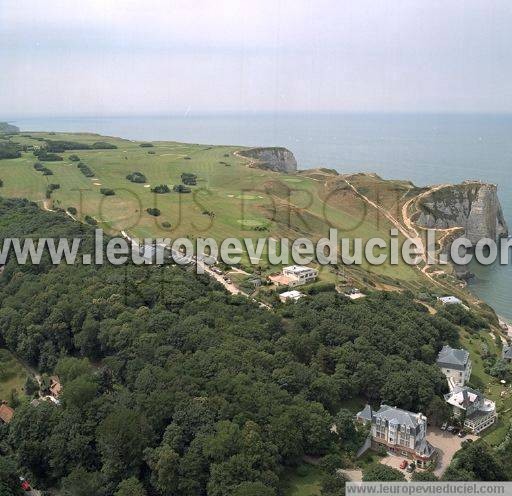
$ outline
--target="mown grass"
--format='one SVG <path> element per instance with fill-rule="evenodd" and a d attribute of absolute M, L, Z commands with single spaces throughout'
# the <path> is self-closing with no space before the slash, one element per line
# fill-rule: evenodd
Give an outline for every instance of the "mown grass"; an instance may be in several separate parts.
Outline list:
<path fill-rule="evenodd" d="M 512 388 L 510 384 L 503 385 L 498 379 L 491 376 L 485 372 L 483 353 L 485 344 L 490 354 L 499 357 L 501 353 L 493 336 L 488 333 L 482 331 L 477 334 L 470 334 L 466 332 L 461 333 L 461 345 L 470 352 L 472 363 L 472 374 L 470 380 L 471 384 L 479 388 L 485 395 L 488 398 L 495 402 L 498 414 L 498 421 L 491 427 L 485 430 L 482 434 L 483 439 L 492 445 L 496 445 L 502 442 L 512 420 Z"/>
<path fill-rule="evenodd" d="M 321 486 L 322 472 L 319 467 L 309 464 L 303 464 L 296 468 L 288 469 L 285 473 L 282 479 L 282 488 L 284 496 L 320 496 L 321 492 Z"/>
<path fill-rule="evenodd" d="M 326 195 L 326 183 L 332 175 L 321 176 L 322 180 L 309 173 L 286 175 L 247 166 L 247 161 L 235 154 L 238 148 L 230 146 L 211 146 L 170 142 L 154 142 L 152 148 L 141 148 L 139 142 L 82 133 L 31 133 L 34 138 L 85 142 L 108 141 L 119 148 L 111 150 L 83 150 L 64 152 L 62 162 L 45 162 L 54 174 L 46 177 L 32 168 L 37 160 L 30 151 L 18 159 L 0 161 L 0 178 L 4 183 L 0 195 L 7 197 L 25 197 L 43 204 L 48 183 L 60 184 L 60 188 L 52 193 L 52 201 L 45 203 L 51 208 L 75 207 L 81 220 L 87 215 L 96 219 L 102 227 L 113 234 L 124 230 L 137 237 L 165 237 L 175 239 L 179 237 L 211 237 L 219 241 L 229 237 L 257 239 L 261 237 L 289 238 L 308 237 L 314 241 L 328 235 L 330 226 L 339 230 L 341 236 L 366 240 L 375 237 L 389 239 L 390 222 L 347 190 Z M 417 270 L 404 264 L 373 266 L 363 263 L 363 268 L 377 275 L 416 284 L 423 279 Z M 197 174 L 197 186 L 193 186 L 191 194 L 154 194 L 147 186 L 180 184 L 182 172 Z M 389 204 L 397 187 L 394 183 L 361 176 L 353 180 L 361 182 L 361 188 L 379 188 L 379 194 Z M 95 172 L 94 178 L 85 177 L 68 157 L 75 154 Z M 125 176 L 135 171 L 143 173 L 147 179 L 146 185 L 129 182 Z M 41 145 L 40 141 L 18 135 L 13 140 L 28 145 Z M 107 197 L 100 193 L 101 188 L 114 188 L 116 195 Z M 151 207 L 162 211 L 159 217 L 150 216 L 146 210 Z M 264 269 L 269 267 L 265 249 L 261 263 Z M 243 263 L 249 263 L 248 256 L 243 256 Z M 171 228 L 164 227 L 163 223 L 171 223 Z"/>
<path fill-rule="evenodd" d="M 0 349 L 0 401 L 4 400 L 9 402 L 13 389 L 20 397 L 24 392 L 24 387 L 27 376 L 27 373 L 23 367 L 10 352 L 4 349 Z"/>

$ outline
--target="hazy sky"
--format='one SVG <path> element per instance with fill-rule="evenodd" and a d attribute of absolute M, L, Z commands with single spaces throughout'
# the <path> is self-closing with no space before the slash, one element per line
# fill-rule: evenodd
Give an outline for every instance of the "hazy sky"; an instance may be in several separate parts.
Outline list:
<path fill-rule="evenodd" d="M 13 118 L 32 115 L 97 115 L 234 111 L 471 111 L 512 112 L 512 0 L 143 0 L 0 0 L 0 117 Z"/>

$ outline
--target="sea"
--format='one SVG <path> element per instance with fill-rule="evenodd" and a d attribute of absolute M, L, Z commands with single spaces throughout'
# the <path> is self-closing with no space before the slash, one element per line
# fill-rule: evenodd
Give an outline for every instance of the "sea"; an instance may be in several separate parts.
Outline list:
<path fill-rule="evenodd" d="M 352 114 L 308 113 L 280 114 L 253 114 L 142 116 L 86 117 L 77 118 L 47 117 L 12 119 L 8 122 L 18 126 L 24 131 L 84 131 L 139 140 L 169 140 L 194 143 L 251 146 L 285 146 L 294 153 L 300 169 L 323 167 L 335 169 L 341 173 L 356 172 L 373 172 L 387 179 L 407 179 L 419 186 L 476 179 L 497 184 L 500 198 L 508 224 L 512 228 L 512 114 Z M 512 265 L 481 266 L 475 263 L 470 269 L 476 276 L 470 283 L 470 289 L 495 309 L 500 316 L 512 322 Z"/>

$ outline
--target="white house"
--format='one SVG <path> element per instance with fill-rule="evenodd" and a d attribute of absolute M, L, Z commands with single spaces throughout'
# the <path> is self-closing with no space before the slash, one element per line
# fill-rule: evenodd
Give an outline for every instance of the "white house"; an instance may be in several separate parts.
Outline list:
<path fill-rule="evenodd" d="M 462 387 L 470 379 L 472 368 L 472 363 L 468 351 L 461 349 L 455 349 L 445 344 L 438 355 L 436 363 L 447 378 L 450 389 L 452 389 L 457 386 Z"/>
<path fill-rule="evenodd" d="M 318 270 L 309 267 L 293 265 L 283 268 L 282 274 L 288 279 L 288 285 L 292 287 L 309 283 L 315 281 L 318 275 Z"/>
<path fill-rule="evenodd" d="M 371 424 L 371 440 L 373 448 L 383 448 L 392 453 L 413 459 L 419 467 L 424 468 L 430 466 L 437 456 L 437 450 L 426 440 L 427 430 L 427 417 L 420 413 L 415 413 L 383 404 L 378 411 L 374 412 L 369 404 L 356 416 L 357 421 L 367 424 Z"/>
<path fill-rule="evenodd" d="M 455 388 L 449 393 L 444 396 L 447 403 L 451 405 L 453 409 L 454 416 L 463 419 L 463 426 L 475 434 L 481 433 L 480 432 L 493 424 L 497 420 L 496 406 L 494 402 L 485 398 L 481 392 L 465 386 Z"/>
<path fill-rule="evenodd" d="M 287 291 L 280 294 L 279 298 L 283 303 L 287 301 L 296 301 L 300 299 L 300 298 L 304 296 L 304 294 L 296 290 L 290 290 L 292 291 Z"/>
<path fill-rule="evenodd" d="M 462 304 L 462 301 L 458 298 L 454 296 L 446 296 L 442 297 L 439 297 L 437 298 L 441 303 L 445 305 L 448 304 Z"/>

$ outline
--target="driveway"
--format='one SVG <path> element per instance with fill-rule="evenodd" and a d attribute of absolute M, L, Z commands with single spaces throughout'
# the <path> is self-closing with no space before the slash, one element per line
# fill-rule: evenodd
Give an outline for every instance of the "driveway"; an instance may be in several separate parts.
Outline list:
<path fill-rule="evenodd" d="M 427 439 L 438 451 L 438 458 L 436 467 L 434 473 L 436 476 L 441 477 L 451 462 L 456 452 L 461 449 L 462 442 L 468 439 L 476 440 L 478 437 L 474 435 L 468 435 L 461 439 L 461 438 L 446 431 L 442 431 L 438 428 L 429 426 L 428 430 Z M 399 468 L 400 463 L 406 458 L 400 456 L 388 455 L 379 460 L 381 463 L 391 467 L 397 469 L 403 473 L 407 480 L 410 480 L 412 475 Z"/>
<path fill-rule="evenodd" d="M 390 454 L 380 459 L 380 463 L 381 463 L 390 467 L 396 469 L 402 473 L 403 473 L 407 481 L 411 481 L 412 474 L 405 471 L 405 469 L 400 469 L 400 465 L 404 459 L 409 463 L 412 461 L 407 458 L 402 456 L 398 456 Z"/>
<path fill-rule="evenodd" d="M 479 438 L 474 435 L 468 435 L 462 439 L 457 436 L 446 431 L 442 431 L 438 428 L 434 427 L 428 427 L 427 439 L 438 451 L 438 462 L 435 470 L 434 471 L 435 475 L 441 476 L 449 465 L 454 455 L 461 447 L 462 441 L 469 439 L 475 440 Z"/>

